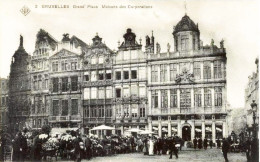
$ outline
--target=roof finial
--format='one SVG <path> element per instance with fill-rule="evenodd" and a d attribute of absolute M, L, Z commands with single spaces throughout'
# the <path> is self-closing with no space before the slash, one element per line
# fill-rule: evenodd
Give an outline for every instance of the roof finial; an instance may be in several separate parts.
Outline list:
<path fill-rule="evenodd" d="M 96 36 L 98 36 L 98 32 L 96 32 Z"/>
<path fill-rule="evenodd" d="M 152 31 L 152 37 L 153 35 L 153 29 Z"/>
<path fill-rule="evenodd" d="M 187 5 L 186 0 L 185 0 L 184 5 L 185 11 L 185 15 L 187 15 Z"/>
<path fill-rule="evenodd" d="M 23 37 L 24 36 L 20 35 L 20 47 L 24 46 L 23 45 Z"/>

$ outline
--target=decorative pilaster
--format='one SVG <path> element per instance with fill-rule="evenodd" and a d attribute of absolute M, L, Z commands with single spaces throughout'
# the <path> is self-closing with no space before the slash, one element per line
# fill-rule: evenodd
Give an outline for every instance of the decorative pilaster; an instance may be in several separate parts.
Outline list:
<path fill-rule="evenodd" d="M 168 116 L 168 135 L 169 137 L 172 136 L 171 123 L 171 116 Z"/>
<path fill-rule="evenodd" d="M 161 117 L 159 115 L 158 120 L 158 133 L 159 137 L 162 137 L 162 128 L 161 121 Z"/>
<path fill-rule="evenodd" d="M 192 142 L 195 137 L 195 123 L 194 116 L 192 116 L 191 125 L 191 140 Z"/>
<path fill-rule="evenodd" d="M 178 131 L 177 133 L 179 137 L 182 137 L 181 122 L 180 116 L 177 117 L 177 121 L 178 127 L 177 125 L 178 129 L 177 127 Z"/>
<path fill-rule="evenodd" d="M 206 139 L 205 138 L 205 118 L 203 114 L 201 118 L 202 122 L 202 140 Z"/>

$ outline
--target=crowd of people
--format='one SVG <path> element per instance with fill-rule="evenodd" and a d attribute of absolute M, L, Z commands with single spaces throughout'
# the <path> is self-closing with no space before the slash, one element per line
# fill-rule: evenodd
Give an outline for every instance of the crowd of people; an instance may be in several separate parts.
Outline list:
<path fill-rule="evenodd" d="M 99 156 L 108 156 L 118 154 L 130 153 L 137 152 L 142 153 L 145 155 L 164 155 L 169 154 L 171 160 L 173 153 L 177 159 L 178 158 L 178 154 L 185 142 L 179 136 L 167 137 L 161 138 L 157 136 L 141 135 L 136 134 L 135 136 L 126 136 L 110 135 L 99 138 L 95 135 L 87 134 L 89 135 L 81 134 L 77 131 L 67 131 L 66 133 L 58 134 L 52 134 L 49 128 L 42 128 L 42 131 L 32 131 L 24 130 L 18 132 L 12 142 L 13 154 L 12 160 L 17 161 L 36 161 L 45 160 L 48 158 L 58 158 L 62 160 L 72 160 L 79 161 L 82 159 L 89 159 Z M 214 147 L 221 148 L 226 162 L 228 160 L 227 153 L 233 150 L 235 146 L 239 146 L 239 150 L 246 153 L 248 161 L 258 158 L 258 146 L 257 148 L 258 140 L 247 138 L 246 142 L 238 140 L 234 141 L 229 138 L 217 139 L 215 144 L 212 140 L 206 138 L 203 140 L 200 138 L 194 138 L 190 145 L 188 146 L 189 141 L 186 146 L 191 147 L 195 149 L 205 149 Z"/>

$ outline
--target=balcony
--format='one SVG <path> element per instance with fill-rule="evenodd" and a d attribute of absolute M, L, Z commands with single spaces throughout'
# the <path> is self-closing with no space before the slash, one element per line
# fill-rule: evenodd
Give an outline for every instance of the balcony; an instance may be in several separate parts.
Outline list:
<path fill-rule="evenodd" d="M 81 120 L 81 119 L 80 115 L 73 115 L 71 116 L 50 116 L 49 118 L 49 122 L 67 122 L 71 121 L 74 122 L 72 121 L 76 122 L 80 122 Z"/>

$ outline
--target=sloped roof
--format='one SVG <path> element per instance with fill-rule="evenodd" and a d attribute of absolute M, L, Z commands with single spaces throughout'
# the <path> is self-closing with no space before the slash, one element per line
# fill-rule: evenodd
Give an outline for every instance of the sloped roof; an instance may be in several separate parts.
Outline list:
<path fill-rule="evenodd" d="M 178 22 L 174 29 L 173 35 L 174 34 L 178 33 L 176 32 L 187 31 L 192 31 L 199 32 L 198 26 L 191 20 L 189 16 L 186 15 L 182 17 L 181 21 Z"/>
<path fill-rule="evenodd" d="M 51 46 L 52 50 L 56 50 L 55 49 L 57 45 L 58 41 L 47 32 L 43 29 L 39 29 L 41 30 L 38 32 L 36 36 L 37 37 L 36 44 L 37 47 L 37 43 L 38 44 L 43 41 L 48 41 L 49 45 Z"/>

